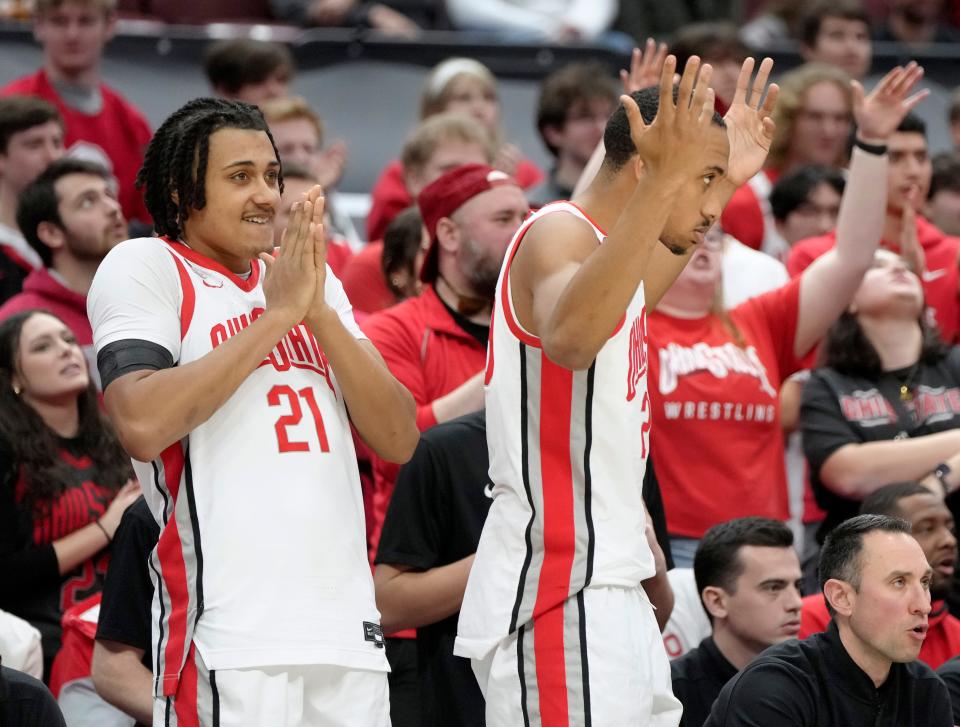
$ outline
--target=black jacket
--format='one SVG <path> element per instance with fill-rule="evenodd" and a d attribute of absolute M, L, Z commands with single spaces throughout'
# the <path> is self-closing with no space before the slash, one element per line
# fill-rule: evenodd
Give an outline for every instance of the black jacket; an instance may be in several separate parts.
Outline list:
<path fill-rule="evenodd" d="M 671 662 L 671 669 L 673 692 L 683 705 L 683 713 L 679 727 L 702 727 L 710 714 L 711 707 L 725 684 L 736 675 L 737 670 L 720 652 L 712 637 L 707 637 L 697 647 Z"/>
<path fill-rule="evenodd" d="M 746 667 L 722 689 L 705 727 L 952 727 L 954 723 L 947 688 L 930 668 L 918 661 L 907 664 L 893 664 L 887 679 L 877 690 L 872 681 L 853 661 L 841 643 L 836 624 L 832 622 L 827 631 L 814 635 L 803 641 L 792 640 L 769 648 Z"/>

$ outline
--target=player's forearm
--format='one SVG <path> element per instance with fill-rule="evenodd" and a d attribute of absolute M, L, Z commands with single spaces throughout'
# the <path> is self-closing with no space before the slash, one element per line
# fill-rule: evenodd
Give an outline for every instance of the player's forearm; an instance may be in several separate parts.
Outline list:
<path fill-rule="evenodd" d="M 668 622 L 674 606 L 675 597 L 667 575 L 666 571 L 658 571 L 656 575 L 644 581 L 641 584 L 647 596 L 655 608 L 655 616 L 661 633 Z"/>
<path fill-rule="evenodd" d="M 328 309 L 323 318 L 307 322 L 327 357 L 341 390 L 352 421 L 360 435 L 379 458 L 402 465 L 411 457 L 419 439 L 419 432 L 416 425 L 416 406 L 412 395 L 394 377 L 371 344 L 359 341 L 344 326 L 335 311 Z"/>
<path fill-rule="evenodd" d="M 207 420 L 232 396 L 243 382 L 266 358 L 280 340 L 295 324 L 283 313 L 272 314 L 269 309 L 249 326 L 198 360 L 183 365 L 157 371 L 141 371 L 128 374 L 109 384 L 104 394 L 105 405 L 123 446 L 132 457 L 141 461 L 150 461 L 158 456 L 165 448 L 178 441 Z"/>
<path fill-rule="evenodd" d="M 472 555 L 453 563 L 421 572 L 402 571 L 385 564 L 378 565 L 374 577 L 377 604 L 381 614 L 381 622 L 385 634 L 409 628 L 417 628 L 438 622 L 458 612 L 462 604 L 470 569 L 474 559 Z"/>
<path fill-rule="evenodd" d="M 97 640 L 94 645 L 91 675 L 98 694 L 107 702 L 143 724 L 150 725 L 153 720 L 152 673 L 141 663 L 144 651 L 117 642 Z"/>
<path fill-rule="evenodd" d="M 667 180 L 659 180 L 651 174 L 642 178 L 614 227 L 599 248 L 586 259 L 569 281 L 560 295 L 541 336 L 545 352 L 556 363 L 571 369 L 583 369 L 588 367 L 622 320 L 626 309 L 642 281 L 649 276 L 654 278 L 660 271 L 649 268 L 652 251 L 660 245 L 659 240 L 674 200 L 676 186 Z"/>
<path fill-rule="evenodd" d="M 919 480 L 941 463 L 960 451 L 960 430 L 950 430 L 909 439 L 872 442 L 845 445 L 832 454 L 821 467 L 820 478 L 827 487 L 841 496 L 860 500 L 884 485 L 894 482 Z"/>

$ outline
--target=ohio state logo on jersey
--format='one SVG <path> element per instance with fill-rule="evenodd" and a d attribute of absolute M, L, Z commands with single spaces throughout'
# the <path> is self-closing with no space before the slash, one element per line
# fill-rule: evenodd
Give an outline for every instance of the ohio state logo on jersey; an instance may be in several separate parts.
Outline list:
<path fill-rule="evenodd" d="M 635 398 L 637 391 L 637 386 L 647 373 L 648 357 L 645 306 L 634 320 L 630 329 L 628 355 L 629 359 L 627 383 L 627 392 L 626 401 L 631 401 Z"/>
<path fill-rule="evenodd" d="M 777 397 L 777 391 L 770 382 L 765 368 L 754 346 L 742 348 L 732 343 L 727 343 L 720 346 L 710 346 L 705 343 L 698 343 L 688 348 L 672 343 L 661 348 L 659 353 L 660 365 L 659 389 L 661 394 L 669 394 L 676 390 L 680 377 L 703 371 L 708 372 L 720 380 L 732 373 L 750 376 L 758 380 L 761 390 L 773 397 Z"/>
<path fill-rule="evenodd" d="M 288 332 L 259 366 L 272 366 L 278 371 L 288 371 L 291 367 L 314 371 L 324 377 L 331 391 L 335 392 L 330 375 L 329 364 L 317 341 L 306 325 L 300 323 Z M 257 307 L 252 309 L 250 315 L 242 314 L 217 324 L 210 328 L 211 347 L 215 348 L 248 326 L 264 312 L 263 308 Z"/>

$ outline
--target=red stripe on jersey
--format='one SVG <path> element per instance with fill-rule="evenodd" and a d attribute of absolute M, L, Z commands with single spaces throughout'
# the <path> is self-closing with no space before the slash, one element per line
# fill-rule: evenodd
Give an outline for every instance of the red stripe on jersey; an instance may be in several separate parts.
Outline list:
<path fill-rule="evenodd" d="M 218 262 L 211 259 L 193 250 L 181 242 L 172 240 L 166 237 L 160 238 L 182 256 L 196 265 L 216 272 L 230 280 L 237 287 L 246 292 L 253 290 L 259 281 L 261 273 L 260 261 L 256 259 L 251 260 L 251 274 L 247 279 L 243 279 Z"/>
<path fill-rule="evenodd" d="M 172 696 L 176 694 L 180 668 L 183 662 L 187 629 L 187 613 L 189 605 L 189 589 L 182 545 L 175 514 L 163 529 L 158 542 L 157 551 L 163 583 L 166 587 L 171 607 L 167 619 L 167 640 L 164 650 L 165 667 L 162 679 L 164 696 Z M 165 487 L 173 499 L 175 512 L 181 477 L 184 466 L 184 457 L 182 448 L 179 442 L 164 450 L 161 454 L 165 478 Z"/>
<path fill-rule="evenodd" d="M 568 202 L 571 206 L 577 209 L 584 217 L 588 221 L 606 238 L 607 234 L 592 218 L 581 206 L 577 204 L 572 202 Z"/>
<path fill-rule="evenodd" d="M 542 724 L 568 724 L 564 651 L 563 605 L 568 595 L 575 552 L 575 538 L 573 478 L 570 449 L 573 373 L 541 356 L 540 429 L 540 465 L 543 494 L 543 542 L 544 552 L 533 613 L 534 623 L 534 642 Z"/>
<path fill-rule="evenodd" d="M 566 676 L 566 660 L 564 638 L 564 602 L 560 602 L 543 614 L 536 620 L 534 628 L 534 644 L 540 724 L 564 726 L 569 724 L 568 686 Z"/>
<path fill-rule="evenodd" d="M 181 341 L 185 338 L 191 322 L 195 308 L 196 294 L 190 277 L 185 267 L 179 258 L 175 254 L 171 253 L 177 267 L 180 280 L 183 299 L 181 304 L 180 315 Z"/>
<path fill-rule="evenodd" d="M 484 379 L 484 386 L 489 385 L 493 375 L 494 369 L 494 323 L 496 316 L 494 310 L 491 315 L 488 338 L 487 356 Z M 496 300 L 493 304 L 495 310 L 496 305 Z"/>
<path fill-rule="evenodd" d="M 501 282 L 500 295 L 500 304 L 509 329 L 516 338 L 527 345 L 537 348 L 541 348 L 540 339 L 525 331 L 514 317 L 509 292 L 509 279 L 512 263 L 516 254 L 525 235 L 529 231 L 530 225 L 519 234 L 519 235 L 511 251 L 505 267 Z"/>
<path fill-rule="evenodd" d="M 175 712 L 177 719 L 177 727 L 200 727 L 198 697 L 198 673 L 196 662 L 195 645 L 191 643 L 180 681 L 180 686 L 176 694 L 174 702 Z"/>

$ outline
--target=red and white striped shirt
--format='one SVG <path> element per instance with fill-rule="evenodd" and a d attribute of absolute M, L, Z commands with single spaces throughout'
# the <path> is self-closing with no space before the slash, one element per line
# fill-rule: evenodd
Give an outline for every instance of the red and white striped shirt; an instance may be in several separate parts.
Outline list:
<path fill-rule="evenodd" d="M 149 565 L 154 578 L 153 635 L 157 695 L 173 695 L 192 641 L 210 670 L 276 665 L 327 664 L 386 671 L 383 649 L 367 636 L 364 622 L 379 623 L 365 545 L 365 527 L 356 457 L 346 410 L 336 379 L 311 331 L 302 323 L 294 327 L 217 412 L 150 463 L 133 461 L 147 501 L 162 530 Z M 254 321 L 264 311 L 263 262 L 253 260 L 251 276 L 245 280 L 179 242 L 144 237 L 119 244 L 100 265 L 87 301 L 97 350 L 120 340 L 148 341 L 164 347 L 180 367 L 203 357 Z M 340 283 L 327 268 L 325 297 L 354 336 L 362 338 Z"/>
<path fill-rule="evenodd" d="M 611 586 L 635 587 L 656 572 L 653 557 L 644 535 L 645 517 L 641 493 L 648 449 L 651 407 L 647 391 L 646 317 L 642 282 L 637 288 L 620 325 L 586 371 L 572 371 L 555 364 L 542 351 L 540 340 L 522 328 L 514 312 L 510 281 L 510 266 L 527 230 L 546 214 L 571 214 L 589 223 L 601 244 L 605 235 L 578 207 L 566 201 L 546 205 L 524 222 L 509 245 L 500 277 L 491 328 L 486 375 L 487 434 L 493 502 L 486 520 L 461 609 L 455 654 L 482 659 L 501 639 L 587 587 Z"/>

